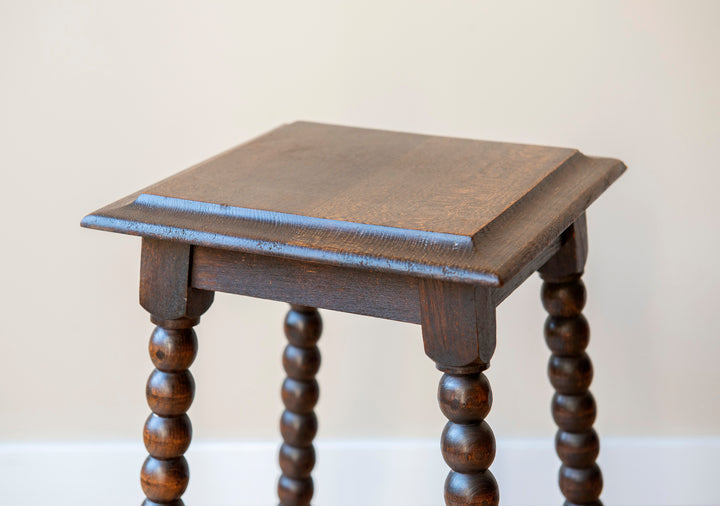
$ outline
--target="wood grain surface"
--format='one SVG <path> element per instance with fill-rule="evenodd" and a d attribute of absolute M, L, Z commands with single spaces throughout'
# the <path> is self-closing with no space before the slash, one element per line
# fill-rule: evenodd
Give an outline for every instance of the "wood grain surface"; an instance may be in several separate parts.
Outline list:
<path fill-rule="evenodd" d="M 588 253 L 587 225 L 584 216 L 561 235 L 561 249 L 538 270 L 544 282 L 541 291 L 543 305 L 548 313 L 544 328 L 545 340 L 552 353 L 548 365 L 548 376 L 555 391 L 551 405 L 553 418 L 558 428 L 555 440 L 556 452 L 562 463 L 558 475 L 560 489 L 566 499 L 565 505 L 603 506 L 599 498 L 603 487 L 602 473 L 596 462 L 600 449 L 599 437 L 593 426 L 597 413 L 595 398 L 589 390 L 593 377 L 593 365 L 586 351 L 590 337 L 589 325 L 582 311 L 586 301 L 586 290 L 581 278 Z"/>
<path fill-rule="evenodd" d="M 394 272 L 413 276 L 500 286 L 512 278 L 567 228 L 626 168 L 617 160 L 587 157 L 571 149 L 468 140 L 299 122 L 281 127 L 86 216 L 82 226 L 205 246 L 383 272 Z"/>

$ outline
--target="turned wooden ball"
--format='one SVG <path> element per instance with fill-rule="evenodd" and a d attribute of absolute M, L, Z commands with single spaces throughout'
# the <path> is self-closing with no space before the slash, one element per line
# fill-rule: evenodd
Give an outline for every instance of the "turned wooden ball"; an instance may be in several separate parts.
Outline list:
<path fill-rule="evenodd" d="M 188 486 L 189 472 L 187 462 L 184 457 L 175 458 L 168 460 L 160 460 L 151 456 L 146 459 L 141 472 L 141 486 L 147 498 L 152 501 L 164 504 L 180 498 Z"/>
<path fill-rule="evenodd" d="M 478 422 L 486 417 L 491 409 L 492 401 L 492 394 L 489 382 L 483 373 L 479 373 L 464 375 L 456 375 L 444 374 L 440 381 L 438 391 L 438 400 L 441 411 L 451 421 L 460 424 Z"/>
<path fill-rule="evenodd" d="M 182 456 L 188 448 L 190 444 L 192 435 L 192 426 L 189 417 L 185 414 L 175 417 L 163 417 L 156 414 L 151 414 L 146 421 L 144 428 L 143 435 L 145 446 L 150 454 L 155 457 L 161 459 L 168 459 Z"/>
<path fill-rule="evenodd" d="M 560 283 L 543 282 L 541 295 L 543 305 L 548 313 L 553 316 L 570 317 L 580 314 L 585 305 L 586 297 L 586 292 L 584 284 L 580 278 L 576 280 Z"/>
<path fill-rule="evenodd" d="M 497 506 L 499 503 L 499 491 L 497 483 L 493 475 L 488 471 L 475 474 L 462 474 L 451 471 L 448 475 L 445 484 L 445 501 L 447 506 Z"/>

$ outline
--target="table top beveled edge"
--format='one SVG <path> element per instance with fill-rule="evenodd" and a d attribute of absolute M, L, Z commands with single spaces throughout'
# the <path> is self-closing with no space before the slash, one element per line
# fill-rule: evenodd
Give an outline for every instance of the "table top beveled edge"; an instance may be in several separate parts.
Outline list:
<path fill-rule="evenodd" d="M 86 216 L 80 224 L 84 227 L 197 245 L 347 267 L 499 287 L 512 278 L 533 258 L 543 250 L 613 182 L 623 173 L 626 167 L 620 160 L 589 157 L 577 152 L 531 191 L 472 237 L 320 219 L 304 216 L 281 216 L 277 213 L 187 201 L 145 193 L 148 187 Z"/>

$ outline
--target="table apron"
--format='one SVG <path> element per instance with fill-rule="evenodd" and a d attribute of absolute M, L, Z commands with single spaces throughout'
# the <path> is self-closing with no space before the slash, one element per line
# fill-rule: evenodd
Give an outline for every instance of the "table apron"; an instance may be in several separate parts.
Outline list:
<path fill-rule="evenodd" d="M 190 283 L 192 287 L 345 312 L 419 324 L 421 320 L 418 278 L 390 273 L 368 271 L 262 255 L 203 247 L 193 247 Z"/>

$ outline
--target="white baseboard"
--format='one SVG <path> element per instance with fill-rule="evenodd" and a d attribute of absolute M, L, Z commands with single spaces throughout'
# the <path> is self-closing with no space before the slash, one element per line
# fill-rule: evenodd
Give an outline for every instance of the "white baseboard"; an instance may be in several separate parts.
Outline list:
<path fill-rule="evenodd" d="M 142 497 L 137 473 L 146 453 L 141 445 L 132 443 L 24 444 L 0 444 L 0 504 L 10 506 L 78 506 L 93 505 L 116 506 L 139 505 Z M 439 454 L 439 443 L 435 440 L 342 440 L 317 442 L 318 464 L 314 473 L 316 486 L 314 506 L 437 506 L 442 504 L 442 488 L 447 469 Z M 666 439 L 605 438 L 599 461 L 605 477 L 604 504 L 619 506 L 720 506 L 720 438 Z M 195 442 L 188 454 L 193 478 L 184 499 L 188 506 L 254 506 L 275 504 L 275 490 L 277 475 L 276 442 Z M 497 456 L 492 468 L 500 487 L 502 505 L 509 506 L 542 506 L 563 504 L 556 486 L 557 461 L 550 441 L 531 439 L 498 440 Z"/>

